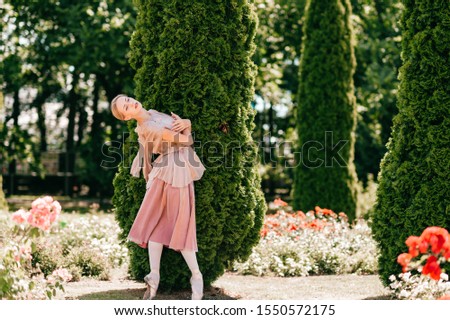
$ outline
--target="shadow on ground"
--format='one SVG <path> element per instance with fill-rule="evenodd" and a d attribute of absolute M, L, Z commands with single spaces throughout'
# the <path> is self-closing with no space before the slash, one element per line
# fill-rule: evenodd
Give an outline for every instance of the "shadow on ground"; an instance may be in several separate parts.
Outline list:
<path fill-rule="evenodd" d="M 379 295 L 381 296 L 368 297 L 361 300 L 395 300 L 392 296 L 386 295 Z"/>
<path fill-rule="evenodd" d="M 104 291 L 86 294 L 75 297 L 67 297 L 66 300 L 74 300 L 72 299 L 81 300 L 141 300 L 145 292 L 145 288 L 143 289 L 128 289 L 114 290 Z M 205 290 L 203 300 L 235 300 L 240 297 L 233 297 L 226 294 L 222 288 L 212 287 L 207 290 Z M 191 300 L 191 290 L 183 290 L 185 291 L 171 292 L 173 293 L 158 292 L 158 293 L 154 300 Z"/>

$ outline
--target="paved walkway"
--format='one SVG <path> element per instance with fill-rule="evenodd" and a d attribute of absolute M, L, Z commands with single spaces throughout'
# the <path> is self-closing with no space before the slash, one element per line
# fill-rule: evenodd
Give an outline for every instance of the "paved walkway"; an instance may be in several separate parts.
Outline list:
<path fill-rule="evenodd" d="M 204 299 L 211 300 L 237 299 L 248 300 L 307 300 L 311 299 L 328 300 L 337 300 L 388 299 L 388 290 L 383 287 L 378 277 L 374 275 L 359 276 L 354 275 L 296 277 L 289 278 L 244 276 L 231 273 L 226 273 L 213 283 L 211 289 L 205 291 Z M 144 283 L 127 279 L 124 270 L 115 270 L 110 281 L 102 281 L 90 279 L 85 279 L 79 282 L 68 283 L 65 287 L 66 292 L 58 294 L 58 299 L 85 299 L 94 300 L 125 299 L 130 300 L 141 299 L 145 290 Z M 163 300 L 190 299 L 190 290 L 170 294 L 158 293 L 157 298 Z"/>

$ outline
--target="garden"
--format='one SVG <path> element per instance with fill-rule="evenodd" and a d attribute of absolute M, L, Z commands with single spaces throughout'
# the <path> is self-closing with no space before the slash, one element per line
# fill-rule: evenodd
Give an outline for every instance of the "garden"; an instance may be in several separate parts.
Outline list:
<path fill-rule="evenodd" d="M 92 210 L 88 213 L 64 213 L 58 201 L 48 196 L 34 200 L 29 211 L 22 209 L 12 213 L 2 211 L 0 218 L 2 252 L 0 264 L 0 293 L 2 299 L 47 299 L 64 298 L 65 287 L 77 282 L 96 280 L 99 287 L 105 286 L 115 272 L 125 272 L 128 264 L 128 250 L 119 240 L 120 229 L 112 214 Z M 292 211 L 286 202 L 277 198 L 272 204 L 276 210 L 275 214 L 267 215 L 260 233 L 260 239 L 245 262 L 236 262 L 226 272 L 224 284 L 234 276 L 255 276 L 263 279 L 317 276 L 354 274 L 359 275 L 376 275 L 379 252 L 371 234 L 369 223 L 362 219 L 349 224 L 346 214 L 342 212 L 337 214 L 331 210 L 319 207 L 305 213 Z M 438 266 L 450 258 L 450 237 L 445 229 L 435 227 L 425 230 L 422 235 L 409 237 L 406 241 L 409 251 L 400 255 L 397 261 L 402 265 L 403 273 L 391 276 L 389 290 L 384 292 L 383 299 L 439 299 L 450 298 L 450 284 L 447 273 Z M 113 298 L 140 298 L 142 283 L 129 281 L 130 289 L 137 291 L 131 294 L 125 288 Z M 94 295 L 90 298 L 108 298 L 108 296 Z M 217 299 L 217 293 L 211 295 L 209 299 Z"/>
<path fill-rule="evenodd" d="M 37 1 L 3 0 L 0 12 L 0 235 L 0 300 L 142 299 L 147 283 L 150 294 L 159 285 L 157 299 L 190 299 L 191 289 L 205 287 L 204 300 L 239 299 L 325 299 L 450 300 L 449 129 L 450 6 L 448 1 L 408 0 L 245 0 L 239 1 L 119 0 Z M 180 251 L 163 249 L 159 240 L 150 250 L 156 264 L 153 269 L 146 246 L 165 219 L 138 222 L 157 212 L 173 211 L 189 238 L 180 241 Z M 186 150 L 197 156 L 206 169 L 182 170 L 175 159 Z M 175 191 L 177 179 L 191 186 L 180 191 L 179 207 L 168 195 Z M 145 180 L 153 179 L 171 188 L 167 190 Z M 143 282 L 150 269 L 155 272 Z"/>

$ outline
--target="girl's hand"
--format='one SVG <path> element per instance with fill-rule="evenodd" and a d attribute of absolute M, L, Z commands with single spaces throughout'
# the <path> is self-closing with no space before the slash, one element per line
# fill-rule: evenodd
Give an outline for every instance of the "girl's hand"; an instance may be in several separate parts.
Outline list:
<path fill-rule="evenodd" d="M 181 132 L 187 128 L 189 128 L 191 127 L 191 123 L 189 119 L 182 119 L 177 115 L 173 113 L 172 114 L 172 118 L 173 116 L 174 120 L 172 124 L 172 128 L 171 129 L 176 132 Z"/>
<path fill-rule="evenodd" d="M 174 120 L 179 120 L 182 118 L 176 114 L 172 112 L 171 111 L 171 115 Z"/>

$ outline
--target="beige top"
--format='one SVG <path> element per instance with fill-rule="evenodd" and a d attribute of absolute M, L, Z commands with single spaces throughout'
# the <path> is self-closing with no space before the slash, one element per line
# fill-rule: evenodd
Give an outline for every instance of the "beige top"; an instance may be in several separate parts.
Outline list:
<path fill-rule="evenodd" d="M 170 129 L 173 121 L 172 117 L 168 115 L 152 109 L 150 109 L 151 118 L 145 122 L 140 127 L 139 123 L 134 131 L 138 134 L 138 139 L 140 146 L 139 151 L 133 161 L 130 172 L 134 177 L 139 177 L 139 171 L 143 166 L 144 152 L 159 154 L 161 155 L 151 164 L 150 172 L 148 178 L 147 189 L 150 185 L 151 181 L 155 178 L 159 178 L 175 187 L 183 187 L 195 180 L 199 180 L 203 175 L 205 168 L 197 155 L 191 146 L 187 146 L 180 144 L 162 140 L 162 135 L 164 128 Z"/>

